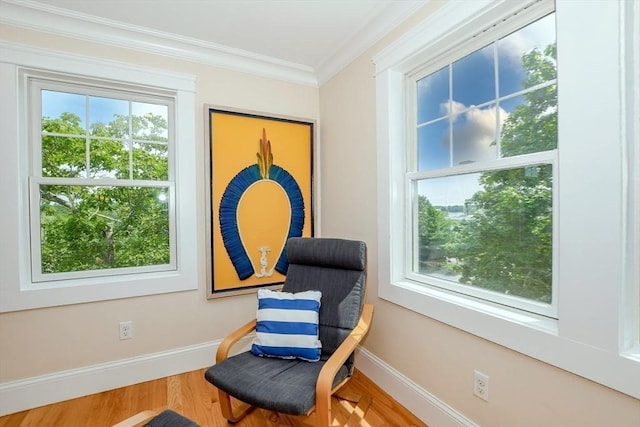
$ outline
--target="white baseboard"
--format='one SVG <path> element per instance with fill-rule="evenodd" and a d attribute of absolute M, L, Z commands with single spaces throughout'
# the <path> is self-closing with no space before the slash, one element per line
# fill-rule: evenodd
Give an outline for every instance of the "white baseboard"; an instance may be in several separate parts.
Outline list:
<path fill-rule="evenodd" d="M 399 403 L 431 427 L 478 427 L 475 423 L 406 377 L 373 354 L 364 348 L 360 348 L 356 355 L 356 366 L 359 370 Z"/>
<path fill-rule="evenodd" d="M 217 348 L 221 341 L 220 340 L 187 347 L 76 369 L 0 384 L 0 416 L 70 399 L 195 370 L 209 366 L 214 363 Z M 360 348 L 356 356 L 356 365 L 358 369 L 402 405 L 431 427 L 477 427 L 477 425 L 414 383 L 366 349 Z M 236 348 L 236 352 L 248 349 L 251 337 L 241 341 Z"/>
<path fill-rule="evenodd" d="M 88 395 L 203 368 L 214 364 L 216 352 L 221 340 L 196 345 L 76 369 L 0 384 L 0 416 L 48 404 Z M 241 340 L 234 348 L 236 352 L 247 350 L 253 335 L 249 335 Z"/>

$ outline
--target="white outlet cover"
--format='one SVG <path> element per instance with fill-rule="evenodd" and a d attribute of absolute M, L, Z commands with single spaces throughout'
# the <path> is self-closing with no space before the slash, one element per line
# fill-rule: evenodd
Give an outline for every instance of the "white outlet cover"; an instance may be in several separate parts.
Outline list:
<path fill-rule="evenodd" d="M 474 374 L 473 391 L 474 395 L 486 401 L 490 400 L 489 399 L 489 377 L 485 374 L 479 371 L 474 370 Z"/>
<path fill-rule="evenodd" d="M 119 327 L 119 334 L 120 340 L 124 340 L 133 338 L 133 334 L 132 323 L 131 321 L 123 321 L 125 322 L 120 322 Z"/>

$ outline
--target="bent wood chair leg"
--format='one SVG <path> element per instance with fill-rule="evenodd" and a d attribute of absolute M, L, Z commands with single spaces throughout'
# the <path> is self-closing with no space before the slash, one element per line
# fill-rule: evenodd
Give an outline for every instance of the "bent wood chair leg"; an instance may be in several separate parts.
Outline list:
<path fill-rule="evenodd" d="M 327 427 L 331 425 L 331 394 L 316 397 L 316 427 Z"/>
<path fill-rule="evenodd" d="M 233 408 L 231 403 L 231 399 L 230 395 L 223 391 L 218 389 L 219 402 L 221 407 L 221 411 L 224 418 L 226 418 L 229 423 L 234 424 L 238 422 L 244 418 L 248 413 L 252 411 L 255 407 L 242 402 L 240 404 L 237 409 L 238 409 L 238 413 L 234 414 Z"/>

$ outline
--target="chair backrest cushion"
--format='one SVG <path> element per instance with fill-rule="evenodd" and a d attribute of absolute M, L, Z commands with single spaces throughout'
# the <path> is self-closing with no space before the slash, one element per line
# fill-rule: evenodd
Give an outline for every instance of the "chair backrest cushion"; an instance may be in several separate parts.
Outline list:
<path fill-rule="evenodd" d="M 360 316 L 365 297 L 366 275 L 366 247 L 365 242 L 332 238 L 292 238 L 288 240 L 286 248 L 289 265 L 284 285 L 282 291 L 293 293 L 316 289 L 322 291 L 322 302 L 319 315 L 319 337 L 322 344 L 322 355 L 331 355 L 356 326 Z"/>

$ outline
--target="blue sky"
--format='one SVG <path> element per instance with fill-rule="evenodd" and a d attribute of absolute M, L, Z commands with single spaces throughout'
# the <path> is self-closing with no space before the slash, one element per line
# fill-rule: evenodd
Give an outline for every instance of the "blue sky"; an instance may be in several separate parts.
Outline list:
<path fill-rule="evenodd" d="M 551 14 L 499 40 L 493 44 L 472 53 L 448 66 L 429 74 L 417 83 L 418 108 L 417 112 L 418 170 L 427 171 L 473 162 L 493 160 L 499 157 L 498 147 L 494 143 L 500 131 L 501 125 L 511 111 L 526 101 L 519 93 L 523 90 L 522 81 L 526 74 L 521 65 L 521 56 L 535 48 L 541 50 L 555 41 L 555 14 Z M 446 205 L 461 204 L 479 189 L 477 182 L 479 174 L 470 174 L 465 176 L 422 180 L 418 190 L 435 205 Z"/>
<path fill-rule="evenodd" d="M 46 90 L 42 90 L 42 116 L 54 118 L 58 117 L 64 112 L 71 112 L 81 118 L 81 126 L 85 127 L 88 119 L 90 125 L 97 122 L 107 123 L 113 120 L 115 114 L 125 115 L 129 115 L 129 105 L 130 101 L 125 100 L 108 98 L 61 92 Z M 166 120 L 168 116 L 168 107 L 164 105 L 136 102 L 131 102 L 132 115 L 143 115 L 147 113 L 152 113 L 156 115 L 161 115 Z M 88 113 L 89 117 L 87 120 L 87 101 L 88 103 Z"/>

